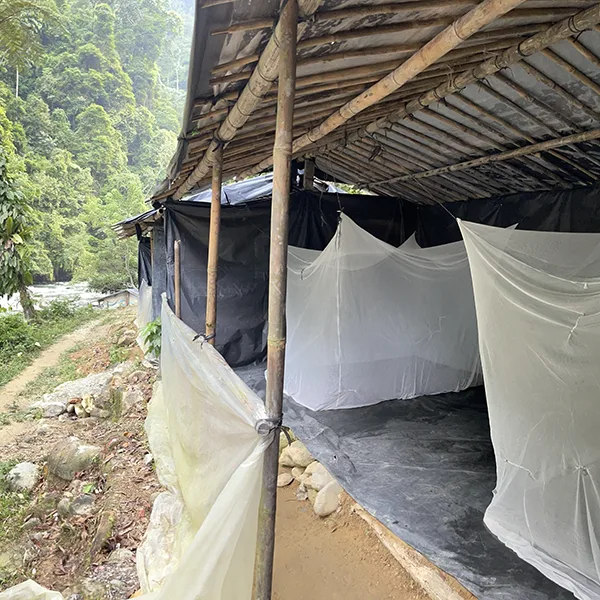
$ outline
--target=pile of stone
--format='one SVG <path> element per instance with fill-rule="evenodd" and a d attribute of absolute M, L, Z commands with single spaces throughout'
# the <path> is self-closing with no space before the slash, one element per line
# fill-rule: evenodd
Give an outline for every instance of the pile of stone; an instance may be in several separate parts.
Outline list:
<path fill-rule="evenodd" d="M 71 417 L 80 419 L 92 417 L 100 419 L 118 419 L 129 411 L 133 406 L 144 402 L 143 385 L 147 384 L 151 374 L 143 370 L 135 370 L 132 363 L 124 363 L 112 369 L 61 384 L 52 392 L 44 395 L 41 401 L 34 403 L 31 407 L 32 411 L 39 413 L 41 417 L 48 418 L 56 417 L 63 419 Z"/>
<path fill-rule="evenodd" d="M 277 483 L 278 487 L 285 487 L 295 481 L 299 482 L 296 497 L 299 501 L 310 500 L 315 513 L 320 517 L 326 517 L 337 511 L 340 506 L 340 495 L 343 489 L 323 465 L 314 459 L 306 447 L 298 439 L 290 444 L 283 433 L 280 442 L 280 455 L 279 459 L 280 473 Z"/>

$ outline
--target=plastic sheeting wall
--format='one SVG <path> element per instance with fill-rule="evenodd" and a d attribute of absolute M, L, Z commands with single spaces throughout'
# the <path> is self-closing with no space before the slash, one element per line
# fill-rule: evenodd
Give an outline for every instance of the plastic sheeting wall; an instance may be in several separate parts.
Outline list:
<path fill-rule="evenodd" d="M 479 330 L 479 338 L 493 443 L 497 461 L 497 483 L 493 499 L 485 515 L 485 524 L 499 539 L 551 579 L 586 600 L 600 598 L 600 547 L 598 537 L 600 529 L 600 416 L 598 366 L 600 349 L 600 235 L 511 231 L 463 222 L 461 226 L 471 266 Z"/>
<path fill-rule="evenodd" d="M 151 262 L 152 274 L 152 320 L 156 319 L 161 315 L 162 295 L 166 291 L 167 283 L 167 273 L 165 237 L 163 226 L 155 225 L 153 229 L 152 258 Z"/>
<path fill-rule="evenodd" d="M 264 357 L 266 345 L 265 329 L 267 308 L 271 201 L 253 201 L 247 205 L 223 206 L 220 234 L 218 276 L 217 348 L 232 367 L 242 365 Z M 381 239 L 398 246 L 406 237 L 401 202 L 393 198 L 368 197 L 367 205 L 364 196 L 312 193 L 298 190 L 291 197 L 290 222 L 290 243 L 302 247 L 322 250 L 332 238 L 338 223 L 340 208 L 354 218 L 366 229 Z M 169 303 L 174 307 L 174 265 L 173 242 L 180 239 L 181 283 L 181 319 L 199 334 L 205 331 L 206 279 L 210 207 L 196 202 L 167 202 L 165 214 L 166 245 L 168 273 L 167 282 Z"/>
<path fill-rule="evenodd" d="M 138 242 L 138 287 L 142 281 L 146 281 L 150 285 L 152 285 L 152 267 L 151 244 L 149 237 L 141 237 Z"/>
<path fill-rule="evenodd" d="M 285 392 L 298 402 L 314 410 L 336 409 L 363 406 L 389 399 L 405 399 L 423 395 L 466 389 L 481 380 L 476 323 L 469 268 L 464 244 L 460 242 L 437 248 L 421 249 L 412 240 L 396 248 L 373 237 L 344 215 L 334 238 L 323 252 L 290 248 L 289 254 L 287 311 L 288 337 L 286 353 Z"/>
<path fill-rule="evenodd" d="M 139 285 L 136 325 L 140 332 L 146 325 L 152 321 L 152 288 L 145 280 L 141 280 L 140 287 Z M 146 353 L 146 345 L 141 334 L 137 338 L 137 342 L 141 349 Z"/>

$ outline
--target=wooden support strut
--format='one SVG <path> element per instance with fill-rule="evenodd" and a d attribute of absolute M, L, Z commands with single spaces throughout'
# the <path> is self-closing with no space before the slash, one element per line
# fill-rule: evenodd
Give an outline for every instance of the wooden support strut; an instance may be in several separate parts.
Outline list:
<path fill-rule="evenodd" d="M 296 77 L 298 10 L 297 0 L 287 0 L 280 22 L 280 51 L 276 134 L 273 149 L 273 184 L 271 218 L 268 308 L 267 373 L 265 405 L 272 436 L 271 442 L 265 451 L 255 569 L 254 600 L 271 600 L 275 531 L 276 501 L 279 449 L 279 427 L 282 417 L 285 351 L 286 341 L 286 304 L 289 207 L 294 108 Z"/>
<path fill-rule="evenodd" d="M 484 0 L 473 9 L 450 25 L 397 68 L 361 94 L 345 104 L 312 130 L 294 141 L 292 152 L 296 153 L 316 142 L 343 125 L 358 113 L 377 103 L 394 92 L 482 28 L 521 4 L 525 0 Z M 272 164 L 267 158 L 253 169 L 252 174 L 264 170 Z"/>
<path fill-rule="evenodd" d="M 545 151 L 571 144 L 599 139 L 600 137 L 600 129 L 594 129 L 594 130 L 553 139 L 508 151 L 481 157 L 475 159 L 417 173 L 392 178 L 375 182 L 372 185 L 419 179 L 423 179 L 450 172 L 476 167 L 482 165 L 503 161 L 518 157 Z"/>
<path fill-rule="evenodd" d="M 223 150 L 223 145 L 218 145 L 213 155 L 212 176 L 212 190 L 209 233 L 207 272 L 207 288 L 205 334 L 210 344 L 215 345 L 217 310 L 217 292 L 218 258 L 220 227 Z"/>

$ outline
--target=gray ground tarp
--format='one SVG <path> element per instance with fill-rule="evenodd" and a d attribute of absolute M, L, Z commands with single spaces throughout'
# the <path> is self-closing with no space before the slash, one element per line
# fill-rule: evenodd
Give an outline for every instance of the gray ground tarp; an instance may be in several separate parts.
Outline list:
<path fill-rule="evenodd" d="M 314 412 L 286 398 L 283 420 L 307 446 L 313 455 L 326 466 L 351 496 L 394 533 L 460 582 L 480 600 L 573 600 L 573 595 L 556 585 L 506 547 L 487 530 L 483 522 L 483 515 L 490 502 L 496 481 L 494 454 L 490 438 L 488 415 L 483 386 L 461 392 L 422 397 L 411 400 L 394 400 L 363 408 Z M 236 370 L 243 380 L 260 393 L 264 392 L 264 364 Z"/>

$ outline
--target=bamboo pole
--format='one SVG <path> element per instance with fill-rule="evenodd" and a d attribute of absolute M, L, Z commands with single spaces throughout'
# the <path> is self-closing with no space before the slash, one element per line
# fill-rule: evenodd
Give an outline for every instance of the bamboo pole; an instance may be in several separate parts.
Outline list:
<path fill-rule="evenodd" d="M 212 169 L 212 189 L 209 234 L 207 273 L 206 317 L 205 322 L 205 334 L 210 344 L 215 345 L 217 314 L 217 290 L 218 268 L 218 259 L 220 227 L 221 201 L 223 146 L 219 145 L 215 151 Z"/>
<path fill-rule="evenodd" d="M 276 504 L 279 446 L 279 426 L 282 420 L 286 327 L 287 257 L 288 249 L 289 205 L 296 71 L 298 23 L 298 0 L 288 0 L 282 14 L 279 40 L 281 51 L 281 57 L 279 62 L 278 99 L 276 122 L 276 135 L 273 147 L 273 184 L 271 217 L 267 349 L 267 374 L 265 403 L 267 414 L 275 435 L 265 451 L 255 570 L 254 591 L 255 600 L 271 600 L 275 531 Z"/>
<path fill-rule="evenodd" d="M 288 9 L 289 3 L 285 3 L 282 7 L 280 18 L 251 76 L 236 102 L 219 129 L 214 141 L 205 152 L 203 157 L 192 172 L 173 194 L 173 198 L 177 200 L 194 187 L 208 172 L 212 164 L 214 152 L 221 143 L 226 143 L 232 140 L 247 121 L 249 116 L 259 104 L 276 79 L 279 65 L 281 28 L 281 23 L 286 17 L 285 13 Z M 304 20 L 297 28 L 299 36 L 308 28 L 308 20 L 319 6 L 320 0 L 298 0 L 297 9 Z"/>
<path fill-rule="evenodd" d="M 344 137 L 342 142 L 330 143 L 327 139 L 312 145 L 311 152 L 324 147 L 328 150 L 341 144 L 351 143 L 355 140 L 363 137 L 372 135 L 376 131 L 389 128 L 401 120 L 407 115 L 417 111 L 459 91 L 471 84 L 497 72 L 504 68 L 522 61 L 523 57 L 532 55 L 552 44 L 586 30 L 597 25 L 600 21 L 600 2 L 593 6 L 580 12 L 575 15 L 549 27 L 503 52 L 501 55 L 488 60 L 445 83 L 438 86 L 423 94 L 417 99 L 407 103 L 399 109 L 390 112 L 385 118 L 373 119 L 369 125 L 361 127 Z M 263 169 L 260 163 L 255 169 L 244 172 L 245 177 Z M 521 65 L 525 68 L 530 66 L 523 61 Z"/>
<path fill-rule="evenodd" d="M 427 171 L 423 171 L 419 173 L 389 179 L 376 182 L 377 184 L 414 179 L 422 179 L 431 177 L 445 173 L 471 168 L 486 164 L 508 160 L 512 158 L 549 150 L 571 144 L 587 141 L 595 140 L 600 138 L 600 129 L 593 130 L 554 139 L 530 145 L 520 148 L 496 154 L 484 156 L 479 158 Z"/>
<path fill-rule="evenodd" d="M 174 240 L 174 282 L 175 304 L 175 315 L 179 318 L 181 318 L 181 278 L 180 255 L 180 240 Z"/>
<path fill-rule="evenodd" d="M 485 0 L 456 21 L 409 58 L 396 69 L 367 90 L 347 103 L 311 131 L 295 140 L 292 152 L 296 153 L 324 137 L 345 123 L 360 112 L 377 103 L 404 85 L 476 32 L 522 3 L 524 0 Z M 255 168 L 259 171 L 269 168 L 272 161 L 263 161 Z"/>

